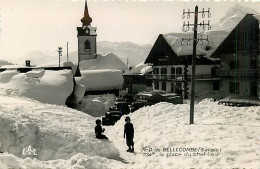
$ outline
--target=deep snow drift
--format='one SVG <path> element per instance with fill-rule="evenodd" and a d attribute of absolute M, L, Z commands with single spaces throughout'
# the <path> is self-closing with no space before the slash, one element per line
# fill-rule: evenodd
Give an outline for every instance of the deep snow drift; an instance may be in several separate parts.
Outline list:
<path fill-rule="evenodd" d="M 208 100 L 204 100 L 195 106 L 195 125 L 188 125 L 189 121 L 189 104 L 175 105 L 168 103 L 161 103 L 143 108 L 130 115 L 135 128 L 135 151 L 142 153 L 135 156 L 130 156 L 126 152 L 122 152 L 120 156 L 127 156 L 133 164 L 130 168 L 189 168 L 193 167 L 198 168 L 230 168 L 234 167 L 243 168 L 258 168 L 260 165 L 259 151 L 260 141 L 260 107 L 231 107 L 220 105 L 215 102 Z M 196 156 L 191 152 L 191 156 L 185 156 L 186 151 L 178 150 L 183 154 L 180 156 L 172 156 L 174 152 L 163 152 L 163 148 L 195 148 L 213 149 L 217 149 L 221 151 L 218 156 Z M 108 135 L 117 147 L 126 150 L 127 148 L 123 139 L 124 116 L 122 119 L 110 130 Z M 151 157 L 147 157 L 150 151 L 143 151 L 143 147 L 152 148 L 151 154 L 154 152 Z M 156 151 L 156 147 L 161 150 L 162 156 Z M 200 153 L 204 153 L 201 149 Z"/>
<path fill-rule="evenodd" d="M 66 69 L 58 71 L 47 70 L 39 69 L 35 69 L 25 73 L 20 73 L 15 70 L 7 70 L 0 73 L 0 94 L 8 96 L 19 96 L 26 97 L 46 103 L 61 105 L 65 105 L 66 100 L 71 93 L 72 93 L 74 84 L 73 83 L 73 75 L 71 70 L 66 70 Z"/>
<path fill-rule="evenodd" d="M 66 108 L 62 106 L 55 106 L 17 98 L 1 97 L 0 115 L 1 119 L 0 127 L 2 136 L 0 139 L 2 145 L 0 150 L 15 154 L 16 156 L 5 153 L 0 155 L 0 165 L 17 168 L 62 168 L 66 169 L 71 168 L 110 168 L 114 169 L 121 168 L 144 168 L 157 169 L 162 168 L 166 169 L 179 168 L 189 168 L 193 167 L 198 168 L 258 168 L 260 164 L 259 154 L 260 118 L 260 107 L 231 107 L 220 105 L 210 100 L 205 100 L 195 105 L 195 125 L 188 125 L 189 117 L 189 104 L 175 105 L 168 103 L 159 103 L 155 105 L 142 108 L 130 115 L 135 128 L 135 154 L 125 152 L 127 148 L 123 136 L 124 116 L 115 126 L 107 127 L 105 133 L 113 143 L 100 141 L 94 138 L 93 128 L 94 128 L 94 118 L 80 112 Z M 25 158 L 22 154 L 22 149 L 29 145 L 37 150 L 37 158 L 42 160 L 57 159 L 49 161 L 40 161 L 36 159 Z M 205 155 L 195 156 L 193 152 L 189 152 L 187 148 L 197 148 L 200 153 L 203 154 L 202 149 L 210 151 L 218 149 L 219 153 L 214 152 L 214 156 Z M 179 149 L 180 156 L 173 156 L 174 152 L 164 152 L 162 148 L 172 148 Z M 152 148 L 151 156 L 149 156 L 149 148 Z M 189 156 L 183 155 L 188 152 Z"/>
<path fill-rule="evenodd" d="M 25 158 L 29 154 L 24 154 L 23 150 L 29 146 L 36 150 L 36 156 L 28 156 L 42 160 L 69 159 L 73 156 L 79 153 L 82 153 L 88 156 L 97 156 L 111 158 L 119 158 L 119 152 L 110 141 L 101 141 L 95 138 L 94 130 L 95 124 L 95 119 L 87 114 L 62 106 L 44 104 L 26 99 L 16 98 L 12 97 L 0 96 L 0 131 L 1 135 L 0 139 L 1 143 L 0 151 L 11 153 L 18 157 Z"/>

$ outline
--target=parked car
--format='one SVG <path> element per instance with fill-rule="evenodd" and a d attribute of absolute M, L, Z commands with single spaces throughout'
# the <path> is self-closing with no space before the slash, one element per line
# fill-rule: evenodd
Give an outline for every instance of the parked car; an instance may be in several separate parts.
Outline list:
<path fill-rule="evenodd" d="M 132 103 L 129 107 L 131 112 L 133 112 L 147 105 L 147 102 L 146 101 L 138 100 L 137 101 Z"/>
<path fill-rule="evenodd" d="M 116 102 L 114 106 L 117 108 L 115 109 L 119 111 L 123 114 L 129 114 L 130 113 L 130 109 L 128 105 L 131 103 L 127 102 Z"/>
<path fill-rule="evenodd" d="M 175 104 L 183 104 L 183 100 L 182 96 L 180 96 L 175 93 L 167 93 L 163 91 L 158 91 L 154 90 L 156 91 L 144 92 L 142 92 L 137 95 L 137 97 L 138 99 L 147 101 L 147 105 L 152 105 L 161 102 L 167 102 Z"/>
<path fill-rule="evenodd" d="M 104 117 L 102 117 L 102 125 L 113 125 L 121 118 L 122 114 L 120 111 L 110 111 L 106 113 Z"/>

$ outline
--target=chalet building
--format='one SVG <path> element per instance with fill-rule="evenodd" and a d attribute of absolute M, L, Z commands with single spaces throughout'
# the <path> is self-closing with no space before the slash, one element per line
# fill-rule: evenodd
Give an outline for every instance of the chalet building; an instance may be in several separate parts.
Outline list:
<path fill-rule="evenodd" d="M 220 92 L 225 96 L 233 96 L 239 98 L 256 98 L 260 99 L 260 80 L 259 43 L 259 22 L 253 15 L 247 14 L 238 24 L 224 40 L 213 54 L 213 57 L 217 57 L 220 58 L 220 69 L 216 73 L 221 79 L 221 85 Z"/>
<path fill-rule="evenodd" d="M 129 94 L 136 94 L 140 92 L 153 90 L 152 89 L 152 80 L 150 79 L 145 78 L 149 76 L 146 75 L 151 75 L 152 73 L 152 67 L 146 65 L 142 63 L 133 68 L 124 72 L 123 76 L 124 78 L 124 84 L 123 88 L 127 90 Z"/>
<path fill-rule="evenodd" d="M 150 52 L 145 62 L 153 66 L 153 74 L 146 77 L 153 80 L 153 90 L 162 90 L 168 92 L 174 92 L 187 98 L 190 92 L 191 86 L 191 74 L 192 64 L 191 60 L 192 56 L 192 45 L 181 45 L 181 39 L 192 34 L 184 33 L 173 33 L 164 35 L 160 34 Z M 208 52 L 212 50 L 210 46 L 204 45 L 198 45 L 197 55 L 196 62 L 196 91 L 197 97 L 204 97 L 207 95 L 214 95 L 219 91 L 219 87 L 220 79 L 215 76 L 215 70 L 219 68 L 219 64 L 218 59 L 215 59 L 204 57 Z"/>
<path fill-rule="evenodd" d="M 238 22 L 234 24 L 233 28 L 207 31 L 205 34 L 198 34 L 198 37 L 205 37 L 207 34 L 209 38 L 208 43 L 197 44 L 196 72 L 195 81 L 195 97 L 204 98 L 206 97 L 221 98 L 228 96 L 234 96 L 245 97 L 250 96 L 254 97 L 259 96 L 259 22 L 252 15 L 248 14 Z M 153 80 L 153 90 L 163 90 L 167 92 L 174 92 L 187 98 L 188 98 L 191 89 L 192 47 L 192 40 L 190 45 L 185 44 L 181 46 L 182 38 L 193 38 L 192 33 L 172 33 L 170 34 L 160 34 L 150 52 L 145 62 L 153 66 L 153 73 L 149 78 Z"/>

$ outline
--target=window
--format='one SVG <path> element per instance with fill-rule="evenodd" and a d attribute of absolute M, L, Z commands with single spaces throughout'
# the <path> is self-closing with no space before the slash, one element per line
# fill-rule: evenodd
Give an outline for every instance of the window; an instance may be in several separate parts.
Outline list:
<path fill-rule="evenodd" d="M 171 67 L 171 79 L 175 79 L 175 68 L 173 67 Z"/>
<path fill-rule="evenodd" d="M 220 82 L 213 82 L 213 90 L 220 90 Z"/>
<path fill-rule="evenodd" d="M 165 91 L 166 91 L 166 82 L 162 82 L 162 90 Z"/>
<path fill-rule="evenodd" d="M 173 83 L 171 83 L 171 92 L 174 92 L 175 86 L 175 84 Z"/>
<path fill-rule="evenodd" d="M 229 93 L 238 94 L 239 94 L 239 83 L 237 82 L 229 82 Z"/>
<path fill-rule="evenodd" d="M 86 40 L 84 46 L 85 50 L 90 50 L 91 48 L 91 46 L 89 40 Z"/>
<path fill-rule="evenodd" d="M 181 75 L 182 73 L 182 68 L 181 67 L 177 67 L 176 70 L 176 74 L 177 74 Z"/>
<path fill-rule="evenodd" d="M 159 69 L 158 68 L 154 68 L 153 70 L 153 74 L 154 76 L 153 77 L 157 79 L 159 75 L 158 76 L 159 72 Z"/>
<path fill-rule="evenodd" d="M 230 61 L 229 64 L 230 66 L 230 70 L 237 69 L 239 69 L 239 62 L 237 61 Z"/>
<path fill-rule="evenodd" d="M 160 74 L 159 73 L 159 69 L 158 68 L 154 68 L 153 70 L 153 74 L 156 75 Z"/>
<path fill-rule="evenodd" d="M 163 67 L 165 68 L 161 68 L 161 71 L 162 79 L 166 80 L 167 78 L 167 68 Z"/>
<path fill-rule="evenodd" d="M 250 82 L 250 96 L 257 96 L 257 82 Z"/>
<path fill-rule="evenodd" d="M 167 70 L 164 66 L 162 69 L 161 67 L 161 74 L 167 74 Z"/>
<path fill-rule="evenodd" d="M 159 83 L 160 82 L 156 81 L 154 83 L 154 89 L 157 90 L 159 89 Z"/>

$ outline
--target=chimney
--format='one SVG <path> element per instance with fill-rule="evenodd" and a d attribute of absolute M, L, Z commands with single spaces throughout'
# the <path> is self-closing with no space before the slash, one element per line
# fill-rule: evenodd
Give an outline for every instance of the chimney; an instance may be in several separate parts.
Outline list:
<path fill-rule="evenodd" d="M 26 60 L 25 63 L 27 67 L 31 67 L 30 62 L 30 60 Z"/>

